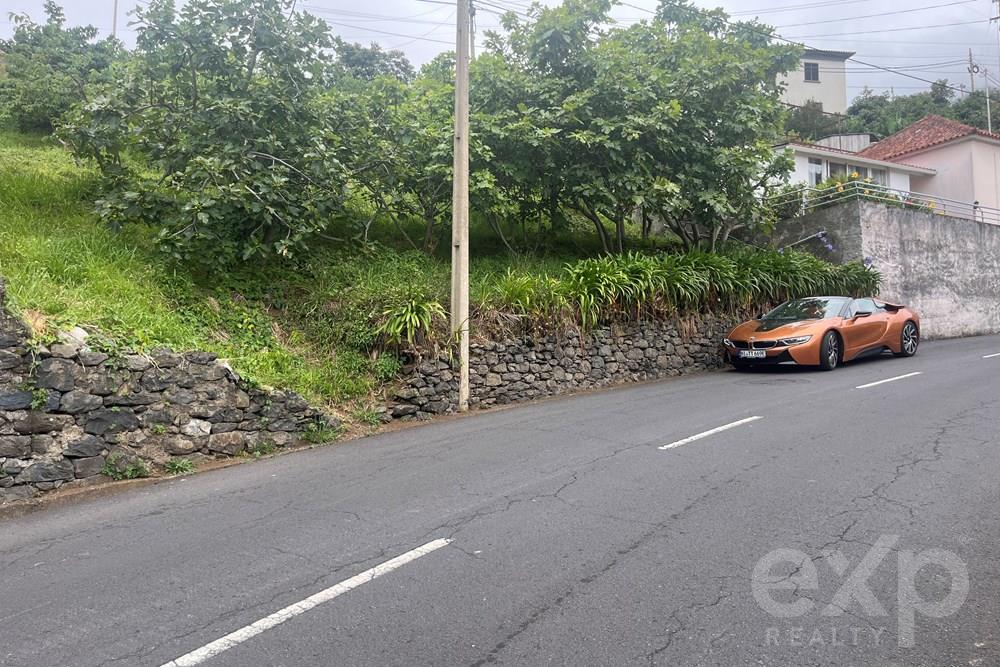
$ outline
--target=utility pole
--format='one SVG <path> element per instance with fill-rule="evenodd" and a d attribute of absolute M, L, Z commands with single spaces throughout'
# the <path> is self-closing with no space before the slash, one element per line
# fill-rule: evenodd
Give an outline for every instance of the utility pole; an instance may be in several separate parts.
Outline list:
<path fill-rule="evenodd" d="M 989 78 L 988 69 L 984 67 L 982 70 L 984 77 L 984 88 L 986 100 L 986 104 L 988 127 L 988 132 L 992 134 L 991 106 Z"/>
<path fill-rule="evenodd" d="M 117 29 L 118 7 L 118 0 L 114 0 L 113 5 L 112 35 L 113 38 L 116 37 Z"/>
<path fill-rule="evenodd" d="M 457 0 L 456 61 L 452 223 L 451 330 L 459 338 L 460 377 L 458 403 L 459 411 L 467 411 L 469 401 L 469 231 L 469 87 L 470 17 L 470 0 Z"/>
<path fill-rule="evenodd" d="M 990 18 L 990 23 L 998 22 L 997 42 L 998 44 L 998 64 L 1000 64 L 1000 0 L 992 0 L 991 4 L 995 3 L 997 6 L 997 15 Z M 1000 72 L 1000 69 L 997 70 Z"/>
<path fill-rule="evenodd" d="M 474 61 L 476 57 L 475 52 L 476 28 L 476 9 L 474 3 L 470 0 L 470 61 Z M 1000 2 L 1000 0 L 996 1 Z"/>
<path fill-rule="evenodd" d="M 969 52 L 969 60 L 968 71 L 970 75 L 970 89 L 971 93 L 975 93 L 975 74 L 978 73 L 978 69 L 975 65 L 973 59 L 972 51 L 970 47 Z"/>

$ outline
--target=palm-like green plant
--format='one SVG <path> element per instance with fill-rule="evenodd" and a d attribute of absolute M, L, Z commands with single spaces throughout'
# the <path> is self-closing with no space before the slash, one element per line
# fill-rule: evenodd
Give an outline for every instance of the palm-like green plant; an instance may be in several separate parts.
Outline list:
<path fill-rule="evenodd" d="M 404 342 L 412 346 L 419 336 L 428 334 L 432 331 L 435 320 L 444 316 L 445 312 L 441 304 L 436 300 L 414 295 L 410 295 L 402 299 L 394 305 L 387 308 L 383 311 L 383 321 L 378 327 L 378 333 L 384 336 L 389 343 L 398 345 Z"/>
<path fill-rule="evenodd" d="M 760 309 L 791 298 L 820 294 L 872 295 L 878 289 L 879 275 L 861 264 L 833 265 L 804 252 L 789 251 L 781 252 L 739 247 L 720 254 L 692 251 L 681 254 L 650 255 L 635 253 L 586 259 L 566 265 L 558 278 L 531 276 L 508 271 L 494 281 L 487 301 L 494 307 L 521 315 L 552 321 L 553 315 L 571 309 L 579 323 L 586 328 L 603 321 L 657 317 L 697 312 L 740 313 L 752 308 Z"/>

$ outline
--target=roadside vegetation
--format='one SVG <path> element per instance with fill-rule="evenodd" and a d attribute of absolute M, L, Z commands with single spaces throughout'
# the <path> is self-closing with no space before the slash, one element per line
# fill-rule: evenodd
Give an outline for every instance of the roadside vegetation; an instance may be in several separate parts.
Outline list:
<path fill-rule="evenodd" d="M 74 325 L 100 330 L 113 345 L 149 349 L 157 346 L 214 351 L 255 383 L 297 390 L 312 400 L 339 406 L 359 424 L 375 425 L 377 392 L 396 377 L 415 349 L 448 343 L 452 58 L 446 53 L 416 72 L 399 53 L 350 44 L 329 34 L 326 25 L 278 0 L 189 0 L 179 14 L 165 0 L 152 0 L 137 11 L 138 45 L 132 52 L 64 27 L 59 9 L 50 1 L 43 25 L 18 18 L 5 80 L 7 129 L 0 134 L 0 269 L 13 304 L 43 338 Z M 609 27 L 604 0 L 570 0 L 558 7 L 507 15 L 474 66 L 472 277 L 474 335 L 548 331 L 621 320 L 714 312 L 738 314 L 792 297 L 817 293 L 871 293 L 879 276 L 859 265 L 835 266 L 803 253 L 762 250 L 736 241 L 741 231 L 767 229 L 780 214 L 763 196 L 788 173 L 787 158 L 770 149 L 784 119 L 774 75 L 796 62 L 796 49 L 770 45 L 758 27 L 679 3 L 665 3 L 652 20 L 624 28 Z M 62 76 L 48 107 L 22 101 L 44 99 L 48 80 Z M 79 56 L 66 62 L 53 55 L 71 47 Z"/>

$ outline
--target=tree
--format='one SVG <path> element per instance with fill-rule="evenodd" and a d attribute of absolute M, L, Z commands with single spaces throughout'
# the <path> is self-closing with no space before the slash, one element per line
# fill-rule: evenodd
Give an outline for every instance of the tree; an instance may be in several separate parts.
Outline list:
<path fill-rule="evenodd" d="M 381 76 L 393 77 L 401 81 L 408 82 L 414 78 L 414 70 L 411 64 L 402 52 L 398 50 L 385 51 L 376 42 L 367 47 L 357 43 L 352 43 L 336 37 L 333 44 L 339 64 L 352 76 L 359 79 L 370 81 Z"/>
<path fill-rule="evenodd" d="M 142 222 L 159 229 L 159 243 L 176 257 L 216 266 L 249 259 L 288 255 L 322 233 L 340 211 L 348 176 L 339 154 L 338 107 L 320 104 L 328 79 L 324 49 L 331 45 L 325 24 L 306 14 L 290 12 L 291 4 L 283 0 L 189 0 L 178 14 L 171 0 L 153 0 L 136 11 L 138 32 L 135 56 L 105 93 L 84 104 L 65 133 L 80 155 L 95 158 L 105 177 L 104 192 L 97 208 L 104 219 L 114 225 Z M 134 160 L 121 159 L 126 150 Z"/>
<path fill-rule="evenodd" d="M 988 129 L 990 125 L 987 120 L 987 108 L 986 91 L 978 90 L 973 93 L 964 96 L 954 102 L 951 107 L 952 117 L 961 122 L 983 129 Z M 990 113 L 992 121 L 992 127 L 995 132 L 1000 132 L 1000 89 L 994 88 L 989 90 L 990 100 Z"/>
<path fill-rule="evenodd" d="M 60 119 L 75 103 L 89 98 L 91 86 L 110 81 L 112 65 L 121 55 L 121 45 L 111 37 L 96 41 L 97 28 L 90 26 L 66 28 L 63 9 L 52 0 L 44 3 L 45 24 L 36 24 L 26 16 L 12 15 L 14 33 L 10 40 L 0 42 L 0 49 L 7 74 L 5 112 L 21 131 L 51 132 Z"/>
<path fill-rule="evenodd" d="M 528 22 L 509 14 L 502 20 L 506 34 L 490 36 L 486 52 L 474 69 L 475 105 L 493 114 L 484 140 L 495 158 L 491 171 L 512 200 L 528 201 L 551 216 L 556 207 L 591 221 L 606 251 L 624 250 L 626 230 L 637 210 L 643 212 L 645 230 L 652 215 L 661 219 L 688 245 L 714 248 L 739 226 L 755 224 L 766 216 L 758 195 L 770 181 L 788 172 L 788 159 L 772 152 L 784 115 L 775 76 L 795 65 L 797 49 L 770 45 L 769 32 L 756 23 L 732 23 L 722 11 L 704 12 L 684 3 L 663 2 L 654 21 L 642 21 L 626 29 L 606 28 L 610 3 L 604 0 L 569 0 L 559 7 L 533 9 Z"/>
<path fill-rule="evenodd" d="M 840 133 L 844 125 L 844 116 L 824 112 L 821 104 L 809 100 L 803 105 L 792 109 L 789 113 L 785 123 L 785 129 L 788 133 L 809 141 L 815 141 L 829 135 Z"/>
<path fill-rule="evenodd" d="M 895 96 L 888 93 L 877 93 L 866 87 L 847 110 L 844 126 L 846 131 L 869 133 L 881 138 L 900 130 L 928 114 L 936 114 L 954 118 L 956 111 L 953 104 L 954 92 L 946 80 L 940 80 L 932 84 L 931 90 L 903 96 Z"/>

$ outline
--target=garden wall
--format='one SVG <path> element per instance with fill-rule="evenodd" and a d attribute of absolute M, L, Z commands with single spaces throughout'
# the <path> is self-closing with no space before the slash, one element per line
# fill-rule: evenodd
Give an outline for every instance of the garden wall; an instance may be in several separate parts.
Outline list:
<path fill-rule="evenodd" d="M 519 402 L 581 390 L 680 375 L 722 366 L 721 341 L 735 324 L 734 319 L 703 315 L 677 320 L 624 323 L 580 333 L 575 331 L 559 336 L 553 335 L 473 343 L 470 347 L 470 406 L 481 407 Z M 458 373 L 447 356 L 416 364 L 396 392 L 387 412 L 392 418 L 425 417 L 457 410 Z"/>
<path fill-rule="evenodd" d="M 883 203 L 861 200 L 837 205 L 782 223 L 774 240 L 779 246 L 824 230 L 835 249 L 832 255 L 816 240 L 802 245 L 821 258 L 833 261 L 868 261 L 883 277 L 879 296 L 886 300 L 912 306 L 922 317 L 922 334 L 929 339 L 1000 333 L 1000 225 L 924 211 L 890 206 Z"/>
<path fill-rule="evenodd" d="M 159 465 L 176 456 L 205 456 L 230 457 L 254 448 L 292 445 L 310 428 L 335 426 L 330 419 L 312 410 L 305 400 L 291 392 L 270 392 L 246 386 L 227 366 L 205 351 L 176 354 L 166 348 L 146 355 L 128 353 L 110 354 L 87 344 L 87 333 L 79 329 L 60 336 L 60 342 L 43 347 L 30 338 L 26 326 L 5 310 L 5 286 L 0 279 L 0 503 L 25 498 L 66 485 L 80 485 L 100 478 L 109 463 L 122 472 L 130 466 Z"/>

